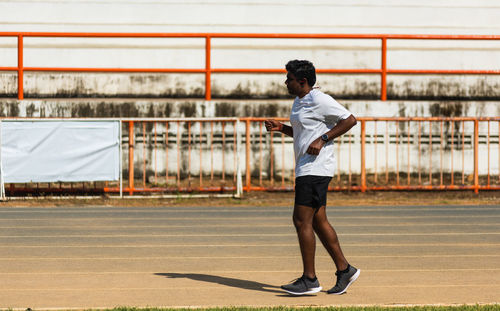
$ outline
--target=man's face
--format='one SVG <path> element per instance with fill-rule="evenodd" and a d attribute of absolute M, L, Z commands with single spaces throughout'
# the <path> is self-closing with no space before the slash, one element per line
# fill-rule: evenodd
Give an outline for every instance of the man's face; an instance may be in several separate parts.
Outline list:
<path fill-rule="evenodd" d="M 286 85 L 289 93 L 293 95 L 297 95 L 299 94 L 301 90 L 301 86 L 299 82 L 296 78 L 292 73 L 288 72 L 287 74 L 287 78 L 285 82 Z"/>

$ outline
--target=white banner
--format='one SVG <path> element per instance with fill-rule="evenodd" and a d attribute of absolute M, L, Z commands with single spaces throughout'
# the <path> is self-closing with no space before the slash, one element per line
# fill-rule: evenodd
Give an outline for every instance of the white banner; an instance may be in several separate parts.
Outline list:
<path fill-rule="evenodd" d="M 48 120 L 26 121 L 15 121 L 1 120 L 0 149 L 1 168 L 4 183 L 39 182 L 66 182 L 118 180 L 120 175 L 120 121 L 52 121 Z"/>

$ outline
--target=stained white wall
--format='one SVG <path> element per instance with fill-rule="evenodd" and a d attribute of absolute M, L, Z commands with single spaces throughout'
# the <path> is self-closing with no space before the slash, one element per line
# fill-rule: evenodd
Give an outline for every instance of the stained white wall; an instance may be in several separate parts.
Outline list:
<path fill-rule="evenodd" d="M 495 0 L 317 0 L 306 1 L 294 0 L 195 0 L 174 1 L 148 0 L 105 0 L 101 1 L 83 0 L 1 0 L 0 5 L 0 23 L 4 31 L 86 31 L 99 32 L 106 31 L 129 32 L 273 32 L 314 33 L 433 33 L 456 34 L 497 34 L 500 27 L 499 11 L 500 3 Z"/>
<path fill-rule="evenodd" d="M 0 0 L 0 31 L 106 32 L 269 33 L 368 33 L 435 34 L 470 34 L 493 35 L 500 34 L 500 2 L 495 0 L 470 1 L 460 0 L 414 0 L 314 0 L 305 2 L 296 0 L 247 0 L 165 1 L 113 0 L 95 1 L 73 0 Z M 201 68 L 205 66 L 204 39 L 152 39 L 24 38 L 24 65 L 39 67 Z M 212 68 L 282 68 L 287 61 L 295 58 L 312 60 L 318 68 L 381 68 L 380 40 L 312 40 L 212 39 Z M 37 74 L 27 78 L 25 92 L 31 96 L 55 96 L 61 94 L 92 96 L 130 95 L 161 96 L 175 95 L 198 96 L 204 84 L 203 75 L 190 75 L 181 78 L 180 87 L 163 75 L 159 79 L 146 74 L 129 86 L 129 74 L 118 78 L 110 76 Z M 423 41 L 391 40 L 388 44 L 388 67 L 395 69 L 500 69 L 500 41 Z M 392 94 L 401 96 L 413 91 L 416 95 L 432 93 L 436 83 L 442 84 L 440 92 L 456 92 L 462 94 L 489 94 L 494 97 L 500 96 L 500 78 L 496 76 L 473 76 L 472 80 L 451 76 L 442 78 L 424 77 L 392 76 L 389 80 Z M 282 77 L 270 75 L 220 75 L 213 75 L 214 94 L 225 97 L 238 92 L 276 96 L 283 81 Z M 380 81 L 379 76 L 337 75 L 318 79 L 326 91 L 348 97 L 358 93 L 365 97 L 379 91 Z M 16 38 L 0 38 L 0 66 L 17 66 Z M 15 94 L 15 73 L 2 73 L 0 77 L 0 94 Z"/>

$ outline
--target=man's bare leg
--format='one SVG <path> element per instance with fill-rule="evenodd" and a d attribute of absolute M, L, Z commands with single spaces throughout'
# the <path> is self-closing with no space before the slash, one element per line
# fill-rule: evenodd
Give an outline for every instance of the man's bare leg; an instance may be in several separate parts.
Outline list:
<path fill-rule="evenodd" d="M 312 280 L 316 277 L 315 268 L 315 256 L 316 242 L 313 227 L 313 220 L 315 213 L 315 209 L 311 207 L 302 205 L 294 205 L 293 222 L 297 232 L 303 263 L 304 275 Z"/>
<path fill-rule="evenodd" d="M 342 271 L 348 268 L 348 263 L 344 256 L 336 233 L 334 229 L 329 222 L 327 218 L 325 206 L 321 206 L 314 215 L 313 222 L 313 228 L 316 233 L 320 239 L 323 245 L 328 252 L 331 257 L 336 265 L 337 271 Z"/>

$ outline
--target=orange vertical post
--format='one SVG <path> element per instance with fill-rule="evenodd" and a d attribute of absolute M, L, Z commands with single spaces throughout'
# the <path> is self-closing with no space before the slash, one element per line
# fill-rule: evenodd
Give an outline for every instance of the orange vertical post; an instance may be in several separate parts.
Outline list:
<path fill-rule="evenodd" d="M 488 127 L 487 144 L 487 173 L 487 183 L 488 189 L 490 186 L 490 121 L 488 121 Z"/>
<path fill-rule="evenodd" d="M 208 36 L 205 39 L 206 43 L 205 58 L 205 62 L 206 66 L 205 71 L 206 69 L 205 76 L 205 99 L 207 100 L 211 100 L 211 38 L 212 37 Z"/>
<path fill-rule="evenodd" d="M 262 187 L 262 178 L 263 160 L 263 155 L 262 136 L 262 132 L 263 134 L 262 127 L 263 123 L 261 122 L 259 122 L 259 186 Z"/>
<path fill-rule="evenodd" d="M 213 182 L 214 177 L 213 160 L 214 159 L 213 152 L 213 127 L 214 123 L 215 122 L 211 121 L 210 142 L 211 157 L 210 155 L 211 162 L 211 182 Z"/>
<path fill-rule="evenodd" d="M 366 162 L 365 164 L 366 158 L 366 122 L 365 120 L 361 120 L 361 192 L 365 192 L 367 187 L 366 186 Z"/>
<path fill-rule="evenodd" d="M 203 183 L 203 174 L 202 167 L 203 149 L 202 142 L 203 128 L 201 120 L 199 123 L 199 131 L 200 129 L 199 136 L 199 143 L 200 153 L 199 158 L 200 156 L 199 163 L 200 167 L 199 170 L 200 188 L 202 187 Z"/>
<path fill-rule="evenodd" d="M 443 184 L 443 143 L 444 139 L 443 132 L 443 121 L 441 121 L 440 124 L 440 185 L 442 188 Z"/>
<path fill-rule="evenodd" d="M 385 166 L 386 184 L 390 183 L 389 182 L 388 163 L 388 154 L 389 156 L 388 147 L 389 142 L 388 125 L 388 121 L 386 121 L 385 134 L 385 157 L 386 161 Z"/>
<path fill-rule="evenodd" d="M 479 122 L 476 118 L 476 120 L 474 120 L 474 191 L 477 195 L 479 188 L 479 180 L 478 175 L 479 177 L 478 166 L 478 153 L 479 127 Z"/>
<path fill-rule="evenodd" d="M 335 143 L 337 144 L 337 179 L 337 183 L 340 187 L 341 175 L 340 170 L 341 152 L 341 145 L 342 141 L 340 137 L 339 137 Z M 294 168 L 295 166 L 295 162 L 294 163 Z M 295 160 L 295 156 L 294 159 Z"/>
<path fill-rule="evenodd" d="M 399 169 L 399 125 L 397 120 L 396 122 L 396 133 L 395 137 L 396 153 L 396 183 L 398 187 L 399 185 L 399 176 L 400 178 Z"/>
<path fill-rule="evenodd" d="M 177 121 L 177 138 L 176 136 L 177 142 L 177 186 L 179 191 L 180 189 L 180 176 L 181 178 L 180 171 L 180 148 L 181 144 L 180 127 L 180 121 Z"/>
<path fill-rule="evenodd" d="M 168 122 L 165 122 L 165 171 L 166 185 L 168 186 L 169 175 L 168 172 L 168 162 L 169 164 L 168 157 L 168 151 L 169 137 Z"/>
<path fill-rule="evenodd" d="M 466 122 L 462 121 L 462 135 L 461 139 L 462 145 L 462 185 L 466 184 L 465 183 L 465 148 L 464 144 L 465 132 L 465 123 Z"/>
<path fill-rule="evenodd" d="M 23 83 L 23 70 L 24 72 L 23 67 L 24 67 L 23 62 L 23 36 L 19 34 L 18 39 L 18 99 L 21 100 L 25 99 L 24 98 Z"/>
<path fill-rule="evenodd" d="M 432 129 L 432 123 L 433 122 L 429 121 L 429 185 L 432 185 L 432 144 L 433 140 Z"/>
<path fill-rule="evenodd" d="M 421 121 L 418 121 L 418 185 L 420 186 L 422 185 L 421 172 Z"/>
<path fill-rule="evenodd" d="M 188 121 L 188 186 L 191 187 L 191 121 Z"/>
<path fill-rule="evenodd" d="M 386 102 L 387 98 L 387 38 L 383 36 L 382 40 L 381 61 L 381 71 L 382 69 L 381 76 L 381 100 Z"/>
<path fill-rule="evenodd" d="M 285 155 L 285 134 L 283 133 L 281 133 L 281 137 L 282 153 L 282 187 L 286 186 L 285 185 L 284 177 L 284 173 Z"/>
<path fill-rule="evenodd" d="M 221 125 L 222 129 L 222 167 L 222 181 L 224 184 L 225 178 L 225 138 L 225 121 L 222 121 Z"/>
<path fill-rule="evenodd" d="M 454 123 L 455 122 L 451 121 L 451 127 L 450 125 L 451 133 L 451 159 L 450 163 L 451 161 L 450 167 L 451 165 L 451 185 L 454 185 L 454 171 L 453 158 L 454 140 Z"/>
<path fill-rule="evenodd" d="M 273 137 L 273 132 L 269 132 L 270 142 L 270 182 L 272 188 L 274 185 L 274 156 Z"/>
<path fill-rule="evenodd" d="M 155 120 L 154 125 L 154 159 L 155 165 L 154 163 L 155 169 L 154 175 L 155 185 L 159 184 L 158 183 L 157 178 L 157 125 L 156 127 L 157 123 Z"/>
<path fill-rule="evenodd" d="M 129 195 L 133 195 L 134 189 L 134 123 L 133 121 L 129 121 Z"/>
<path fill-rule="evenodd" d="M 237 127 L 237 121 L 234 121 L 233 126 L 233 132 L 234 130 L 233 137 L 233 155 L 234 153 L 233 160 L 233 180 L 236 184 L 237 178 L 237 138 L 238 134 Z"/>
<path fill-rule="evenodd" d="M 348 170 L 348 180 L 349 182 L 348 187 L 350 191 L 352 184 L 352 178 L 351 161 L 352 157 L 351 150 L 351 133 L 348 133 Z"/>
<path fill-rule="evenodd" d="M 248 118 L 246 121 L 246 144 L 245 142 L 246 148 L 246 192 L 250 191 L 251 185 L 251 177 L 250 156 L 250 121 Z"/>
<path fill-rule="evenodd" d="M 377 176 L 378 172 L 377 168 L 378 164 L 377 151 L 378 151 L 377 146 L 378 137 L 377 132 L 377 121 L 375 121 L 374 124 L 374 133 L 373 137 L 374 137 L 373 141 L 374 145 L 374 183 L 377 184 Z"/>
<path fill-rule="evenodd" d="M 146 128 L 146 123 L 144 122 L 142 122 L 143 139 L 142 144 L 143 142 L 143 149 L 142 147 L 143 153 L 143 170 L 142 174 L 143 178 L 143 187 L 145 190 L 146 186 L 146 138 L 145 134 Z"/>
<path fill-rule="evenodd" d="M 410 121 L 408 121 L 408 125 L 407 140 L 407 184 L 409 187 L 411 183 L 410 164 Z"/>

